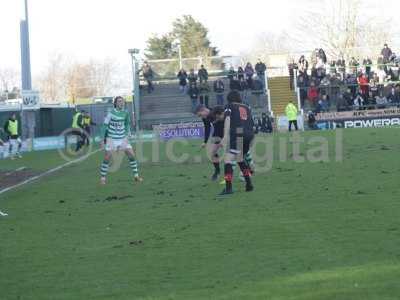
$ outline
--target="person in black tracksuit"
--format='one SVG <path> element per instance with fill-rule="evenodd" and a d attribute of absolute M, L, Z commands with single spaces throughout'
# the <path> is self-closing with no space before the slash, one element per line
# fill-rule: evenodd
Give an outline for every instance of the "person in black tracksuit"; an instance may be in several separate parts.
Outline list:
<path fill-rule="evenodd" d="M 250 167 L 244 158 L 244 157 L 250 150 L 252 142 L 254 138 L 254 122 L 250 108 L 246 105 L 242 103 L 241 97 L 239 91 L 231 91 L 228 95 L 228 104 L 225 110 L 224 133 L 222 144 L 226 145 L 225 164 L 225 176 L 226 186 L 220 195 L 228 195 L 233 193 L 232 183 L 233 175 L 233 162 L 236 161 L 240 168 L 245 179 L 247 192 L 251 192 L 254 188 L 252 184 L 251 177 L 252 172 Z"/>
<path fill-rule="evenodd" d="M 218 152 L 221 148 L 221 141 L 223 137 L 224 131 L 224 123 L 223 119 L 217 121 L 216 116 L 224 115 L 224 109 L 222 106 L 218 106 L 214 107 L 212 111 L 204 105 L 199 105 L 196 110 L 196 115 L 203 120 L 204 128 L 204 141 L 202 145 L 204 149 L 210 140 L 211 142 L 209 145 L 209 152 L 212 162 L 214 166 L 214 172 L 211 178 L 213 182 L 216 181 L 220 174 L 220 158 Z"/>

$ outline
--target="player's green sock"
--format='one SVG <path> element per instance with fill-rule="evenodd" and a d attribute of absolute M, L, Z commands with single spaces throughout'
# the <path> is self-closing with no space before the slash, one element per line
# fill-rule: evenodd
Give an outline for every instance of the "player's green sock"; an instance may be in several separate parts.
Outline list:
<path fill-rule="evenodd" d="M 105 160 L 104 160 L 101 165 L 101 169 L 100 171 L 101 177 L 106 177 L 106 176 L 108 172 L 109 165 L 109 161 Z"/>
<path fill-rule="evenodd" d="M 254 164 L 251 153 L 249 151 L 247 154 L 246 152 L 244 159 L 249 167 L 253 168 Z"/>
<path fill-rule="evenodd" d="M 133 158 L 131 159 L 129 159 L 129 163 L 133 173 L 134 177 L 138 177 L 139 175 L 138 169 L 138 165 L 137 161 Z"/>

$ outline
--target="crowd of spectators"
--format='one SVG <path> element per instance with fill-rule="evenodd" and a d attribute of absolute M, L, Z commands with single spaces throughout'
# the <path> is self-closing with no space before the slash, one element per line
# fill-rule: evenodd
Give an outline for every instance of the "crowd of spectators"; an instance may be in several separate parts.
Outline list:
<path fill-rule="evenodd" d="M 297 63 L 293 61 L 289 66 L 289 72 L 291 79 L 291 88 L 294 88 L 295 78 L 297 78 L 296 84 L 299 89 L 301 103 L 302 107 L 317 112 L 358 110 L 391 107 L 389 106 L 400 106 L 400 86 L 399 75 L 400 57 L 396 56 L 389 47 L 385 44 L 375 65 L 370 57 L 366 57 L 361 61 L 354 57 L 347 62 L 342 56 L 336 60 L 328 61 L 325 53 L 323 49 L 315 49 L 309 63 L 304 56 L 301 56 Z"/>
<path fill-rule="evenodd" d="M 229 90 L 236 90 L 240 92 L 244 103 L 249 103 L 249 98 L 250 94 L 257 95 L 257 107 L 264 107 L 260 96 L 265 93 L 265 78 L 266 66 L 260 59 L 254 68 L 249 61 L 244 68 L 240 66 L 236 70 L 232 67 L 228 70 L 227 78 L 229 82 Z M 209 100 L 211 89 L 208 80 L 208 71 L 202 64 L 200 68 L 196 73 L 194 69 L 190 69 L 189 74 L 183 69 L 179 70 L 177 76 L 179 85 L 179 89 L 182 94 L 188 94 L 191 100 L 192 110 L 194 111 L 199 103 L 209 107 Z M 217 105 L 224 105 L 225 82 L 221 77 L 213 82 L 212 88 L 216 98 Z"/>

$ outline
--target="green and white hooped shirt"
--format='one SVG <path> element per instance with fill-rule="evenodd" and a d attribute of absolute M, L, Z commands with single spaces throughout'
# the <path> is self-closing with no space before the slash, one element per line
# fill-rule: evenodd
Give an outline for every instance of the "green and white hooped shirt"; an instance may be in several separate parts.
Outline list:
<path fill-rule="evenodd" d="M 124 110 L 118 110 L 114 108 L 113 110 L 108 113 L 104 121 L 104 132 L 103 136 L 109 138 L 118 140 L 126 138 L 130 133 L 130 120 L 129 113 Z"/>

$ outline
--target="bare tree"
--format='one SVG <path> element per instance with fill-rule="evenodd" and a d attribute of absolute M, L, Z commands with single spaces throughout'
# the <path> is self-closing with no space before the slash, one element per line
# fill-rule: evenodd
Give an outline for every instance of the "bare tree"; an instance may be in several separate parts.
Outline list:
<path fill-rule="evenodd" d="M 359 55 L 370 55 L 372 49 L 376 49 L 382 45 L 387 40 L 391 32 L 390 25 L 390 20 L 385 20 L 380 16 L 373 17 L 370 13 L 366 14 L 366 9 L 371 10 L 371 7 L 366 7 L 365 3 L 360 0 L 325 0 L 317 1 L 313 0 L 309 5 L 308 11 L 298 18 L 297 29 L 294 33 L 293 38 L 297 41 L 298 47 L 307 47 L 311 50 L 313 48 L 323 48 L 329 57 L 336 58 L 342 55 L 346 58 Z M 370 16 L 367 19 L 362 17 L 366 15 Z"/>
<path fill-rule="evenodd" d="M 258 59 L 260 59 L 268 63 L 270 55 L 277 54 L 288 54 L 293 51 L 293 46 L 291 41 L 291 37 L 285 32 L 277 34 L 272 32 L 263 32 L 257 36 L 251 48 L 248 52 L 242 54 L 242 64 L 246 63 L 247 61 L 254 62 Z"/>
<path fill-rule="evenodd" d="M 21 86 L 20 85 L 20 76 L 18 71 L 12 68 L 1 68 L 0 71 L 0 91 L 10 91 L 15 87 Z"/>
<path fill-rule="evenodd" d="M 42 75 L 38 79 L 38 84 L 41 95 L 42 100 L 45 102 L 59 102 L 65 99 L 66 94 L 65 91 L 65 75 L 66 59 L 62 54 L 58 53 L 53 53 L 49 59 L 47 66 L 42 73 Z"/>

